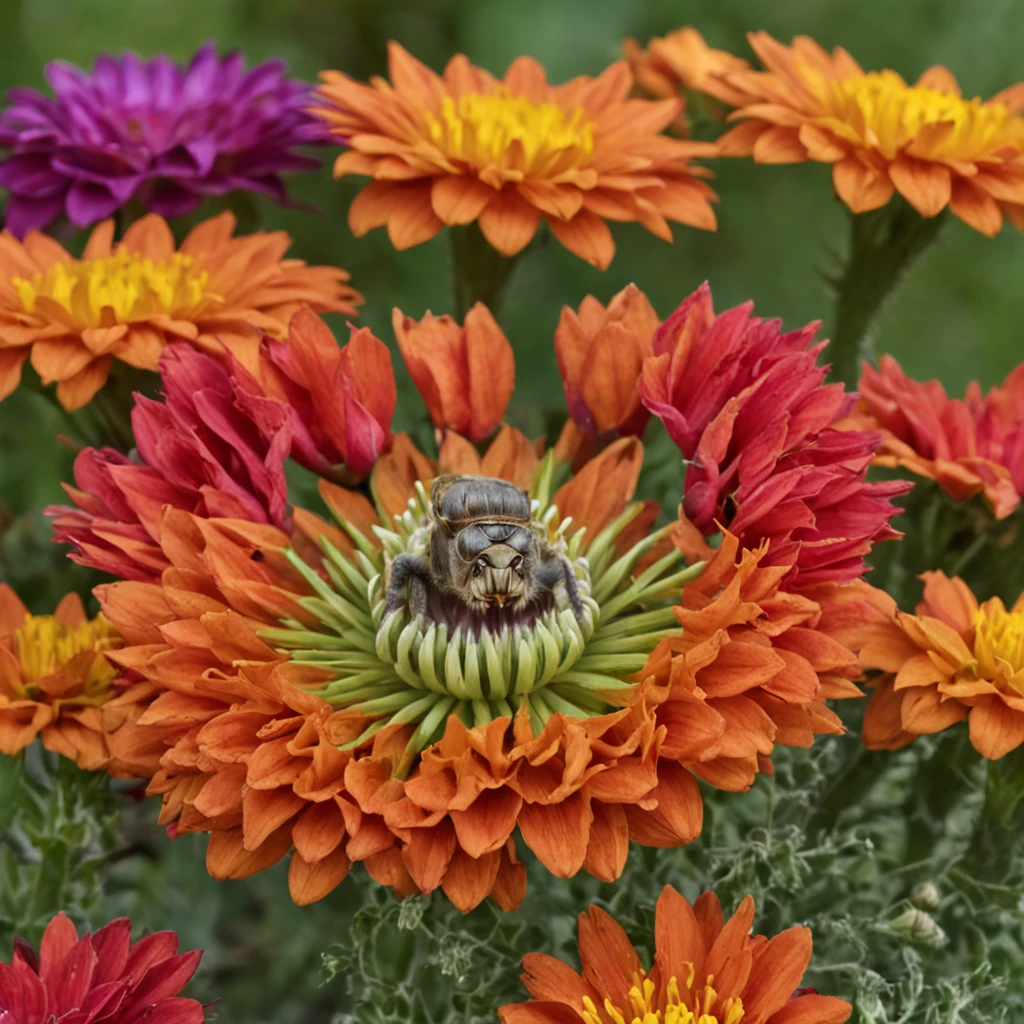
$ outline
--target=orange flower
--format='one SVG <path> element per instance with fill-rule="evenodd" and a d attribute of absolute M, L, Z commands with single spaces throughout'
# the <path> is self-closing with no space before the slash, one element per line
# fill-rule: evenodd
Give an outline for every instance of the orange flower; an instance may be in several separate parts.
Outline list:
<path fill-rule="evenodd" d="M 679 100 L 654 102 L 628 98 L 633 78 L 625 61 L 612 65 L 596 79 L 581 77 L 559 87 L 548 84 L 543 68 L 530 57 L 517 58 L 500 81 L 457 54 L 440 77 L 393 42 L 389 44 L 390 83 L 376 78 L 367 86 L 337 72 L 325 71 L 319 92 L 326 104 L 316 110 L 349 150 L 337 158 L 334 175 L 358 174 L 374 178 L 350 206 L 349 223 L 357 237 L 386 224 L 393 246 L 403 250 L 432 238 L 446 225 L 477 223 L 490 245 L 504 256 L 516 255 L 532 240 L 543 217 L 563 246 L 603 270 L 614 256 L 614 242 L 606 221 L 636 221 L 667 242 L 673 240 L 669 220 L 713 230 L 716 222 L 709 201 L 716 196 L 701 179 L 710 173 L 687 163 L 692 157 L 715 155 L 714 146 L 668 138 L 659 133 L 679 113 Z"/>
<path fill-rule="evenodd" d="M 883 436 L 874 463 L 887 467 L 900 467 L 916 475 L 934 479 L 954 500 L 963 501 L 982 492 L 996 519 L 1004 519 L 1017 509 L 1024 486 L 1024 368 L 1016 368 L 1005 381 L 983 397 L 976 381 L 969 384 L 964 400 L 949 398 L 938 380 L 919 382 L 907 377 L 892 356 L 882 355 L 878 371 L 865 363 L 859 385 L 861 398 L 855 415 L 845 425 L 879 431 Z"/>
<path fill-rule="evenodd" d="M 105 738 L 104 705 L 116 696 L 117 680 L 121 673 L 107 656 L 123 644 L 120 637 L 103 615 L 88 621 L 80 597 L 69 593 L 59 604 L 52 616 L 32 616 L 8 584 L 0 584 L 0 751 L 10 756 L 19 753 L 40 735 L 46 748 L 78 762 L 80 767 L 91 770 L 107 766 L 109 755 Z"/>
<path fill-rule="evenodd" d="M 650 39 L 645 51 L 634 38 L 626 39 L 624 49 L 638 86 L 653 96 L 665 98 L 675 97 L 682 91 L 697 91 L 709 95 L 731 107 L 742 105 L 746 97 L 745 93 L 728 84 L 727 74 L 750 69 L 748 62 L 728 52 L 709 47 L 700 32 L 693 27 L 685 26 L 663 37 L 657 37 Z"/>
<path fill-rule="evenodd" d="M 704 892 L 693 905 L 669 885 L 664 888 L 657 900 L 653 962 L 647 970 L 618 922 L 596 905 L 579 916 L 578 929 L 581 973 L 552 956 L 534 953 L 524 957 L 522 981 L 533 998 L 527 1002 L 502 1006 L 497 1013 L 502 1024 L 658 1024 L 841 1024 L 849 1018 L 853 1008 L 842 999 L 799 990 L 812 955 L 812 934 L 806 927 L 793 927 L 770 939 L 750 933 L 755 907 L 749 895 L 727 922 L 714 892 Z"/>
<path fill-rule="evenodd" d="M 435 317 L 428 311 L 420 321 L 403 315 L 397 308 L 393 310 L 393 327 L 399 347 L 416 387 L 427 406 L 433 423 L 438 430 L 452 430 L 474 441 L 483 440 L 493 432 L 502 419 L 514 389 L 515 371 L 513 351 L 506 337 L 486 306 L 478 302 L 467 313 L 462 327 L 450 316 Z"/>
<path fill-rule="evenodd" d="M 219 357 L 229 350 L 251 365 L 262 331 L 280 339 L 286 337 L 289 317 L 304 303 L 316 310 L 353 313 L 362 296 L 344 283 L 349 275 L 337 268 L 308 266 L 301 261 L 283 258 L 291 241 L 282 231 L 234 238 L 235 218 L 226 212 L 195 227 L 177 249 L 168 224 L 154 213 L 134 222 L 115 247 L 113 220 L 94 228 L 81 259 L 72 258 L 54 239 L 31 231 L 21 243 L 5 231 L 0 237 L 0 400 L 10 394 L 19 382 L 23 364 L 28 356 L 45 384 L 56 382 L 58 399 L 68 411 L 84 406 L 105 383 L 114 358 L 141 369 L 156 371 L 161 353 L 169 342 L 183 340 Z"/>
<path fill-rule="evenodd" d="M 791 163 L 809 160 L 832 164 L 835 190 L 855 214 L 881 207 L 898 191 L 924 217 L 935 216 L 948 206 L 959 219 L 990 237 L 1000 230 L 1004 216 L 1020 229 L 1024 224 L 1024 85 L 1013 86 L 986 101 L 963 98 L 952 74 L 940 65 L 927 69 L 912 87 L 895 71 L 866 72 L 840 47 L 830 55 L 809 37 L 797 37 L 790 48 L 761 32 L 749 35 L 750 43 L 768 71 L 736 71 L 727 76 L 728 83 L 748 98 L 731 116 L 744 122 L 717 140 L 721 156 L 752 156 L 760 163 Z"/>
<path fill-rule="evenodd" d="M 644 293 L 631 284 L 614 296 L 606 309 L 596 298 L 587 295 L 577 313 L 567 306 L 563 308 L 555 336 L 555 347 L 570 416 L 586 435 L 642 434 L 650 414 L 642 405 L 638 382 L 645 357 L 651 355 L 652 338 L 661 321 Z"/>
<path fill-rule="evenodd" d="M 1008 611 L 998 597 L 980 605 L 964 581 L 940 572 L 924 573 L 924 596 L 914 615 L 897 613 L 860 653 L 864 667 L 883 670 L 865 715 L 863 739 L 868 749 L 899 749 L 920 735 L 940 732 L 967 717 L 972 746 L 985 758 L 997 760 L 1024 743 L 1024 597 Z"/>

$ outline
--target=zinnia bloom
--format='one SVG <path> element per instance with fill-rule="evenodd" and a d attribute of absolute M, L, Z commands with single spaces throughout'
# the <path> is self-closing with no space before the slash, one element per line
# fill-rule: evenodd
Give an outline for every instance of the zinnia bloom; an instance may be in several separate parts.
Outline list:
<path fill-rule="evenodd" d="M 1008 611 L 998 597 L 980 604 L 964 581 L 940 572 L 924 573 L 924 596 L 914 615 L 899 613 L 861 652 L 863 666 L 884 671 L 866 712 L 862 740 L 871 749 L 899 749 L 920 735 L 939 732 L 967 718 L 972 746 L 985 758 L 997 760 L 1024 743 L 1024 597 Z"/>
<path fill-rule="evenodd" d="M 950 398 L 938 380 L 921 382 L 908 378 L 891 355 L 882 357 L 877 370 L 865 363 L 859 385 L 861 399 L 850 424 L 878 430 L 883 438 L 874 458 L 877 465 L 902 468 L 914 474 L 935 480 L 954 500 L 964 501 L 981 492 L 997 519 L 1004 519 L 1017 508 L 1024 488 L 1024 368 L 1019 367 L 983 397 L 976 381 L 969 385 L 963 400 Z"/>
<path fill-rule="evenodd" d="M 161 55 L 143 63 L 136 55 L 100 56 L 91 74 L 61 61 L 48 64 L 45 73 L 55 95 L 52 99 L 30 88 L 11 90 L 9 106 L 0 113 L 0 148 L 11 152 L 0 164 L 0 184 L 10 192 L 5 212 L 7 229 L 20 238 L 30 229 L 43 229 L 63 213 L 79 228 L 107 218 L 130 200 L 167 217 L 188 213 L 203 197 L 241 190 L 261 193 L 283 203 L 287 197 L 281 174 L 318 167 L 319 161 L 295 152 L 300 146 L 325 140 L 322 128 L 305 110 L 312 90 L 306 84 L 286 78 L 281 61 L 267 62 L 245 72 L 241 53 L 219 58 L 214 44 L 206 44 L 185 69 Z"/>
<path fill-rule="evenodd" d="M 840 384 L 823 385 L 827 369 L 816 362 L 825 342 L 814 344 L 818 323 L 784 334 L 779 321 L 753 317 L 750 302 L 715 316 L 710 290 L 705 283 L 655 333 L 652 356 L 645 360 L 640 386 L 645 406 L 661 419 L 687 462 L 681 512 L 704 537 L 728 528 L 748 550 L 769 539 L 768 564 L 790 564 L 801 585 L 848 582 L 864 574 L 864 558 L 874 543 L 899 536 L 887 522 L 897 511 L 889 499 L 909 489 L 905 482 L 868 483 L 864 477 L 881 437 L 873 432 L 836 429 L 854 400 Z"/>
<path fill-rule="evenodd" d="M 716 894 L 705 891 L 693 905 L 669 885 L 657 899 L 653 962 L 646 968 L 620 925 L 602 909 L 594 905 L 577 920 L 581 972 L 552 956 L 534 953 L 524 957 L 522 981 L 533 999 L 499 1008 L 500 1024 L 716 1024 L 844 1024 L 853 1010 L 846 1001 L 799 988 L 812 956 L 812 935 L 806 927 L 792 927 L 773 938 L 750 934 L 755 909 L 752 897 L 747 896 L 727 922 Z"/>
<path fill-rule="evenodd" d="M 282 415 L 272 433 L 266 416 L 258 427 L 246 410 L 250 400 L 239 402 L 238 389 L 225 364 L 180 342 L 165 349 L 159 364 L 165 399 L 159 402 L 137 394 L 131 416 L 137 450 L 130 458 L 110 449 L 85 448 L 75 459 L 76 486 L 63 485 L 75 506 L 50 506 L 45 512 L 53 521 L 55 542 L 73 544 L 72 560 L 127 579 L 156 579 L 167 565 L 157 542 L 163 507 L 168 505 L 203 516 L 227 516 L 291 527 L 284 466 L 293 439 L 288 420 Z"/>
<path fill-rule="evenodd" d="M 124 579 L 156 580 L 169 565 L 158 543 L 163 508 L 167 505 L 204 517 L 239 518 L 292 530 L 284 463 L 288 456 L 327 478 L 356 480 L 367 474 L 382 450 L 390 446 L 390 422 L 395 402 L 395 386 L 388 348 L 365 329 L 353 330 L 350 342 L 341 349 L 321 319 L 306 308 L 292 317 L 287 344 L 264 337 L 257 362 L 259 381 L 233 359 L 227 365 L 180 342 L 166 348 L 159 365 L 165 392 L 163 403 L 137 395 L 132 420 L 137 449 L 130 458 L 110 449 L 85 448 L 75 460 L 75 486 L 63 485 L 75 506 L 50 506 L 44 513 L 52 519 L 55 542 L 73 545 L 72 560 Z"/>
<path fill-rule="evenodd" d="M 652 339 L 660 321 L 648 298 L 632 283 L 614 296 L 606 308 L 592 296 L 585 297 L 577 312 L 563 306 L 555 337 L 555 347 L 569 414 L 583 433 L 589 436 L 641 435 L 650 415 L 642 405 L 638 383 L 644 359 L 651 354 Z"/>
<path fill-rule="evenodd" d="M 517 58 L 500 81 L 457 54 L 440 77 L 393 42 L 389 46 L 390 83 L 377 78 L 368 86 L 336 72 L 324 72 L 319 94 L 325 104 L 317 111 L 348 151 L 337 158 L 334 175 L 357 174 L 373 178 L 351 205 L 348 222 L 357 237 L 386 224 L 392 244 L 400 250 L 429 240 L 445 226 L 476 223 L 491 246 L 506 257 L 520 252 L 533 238 L 543 217 L 564 247 L 604 270 L 614 256 L 614 242 L 606 221 L 636 221 L 665 241 L 673 240 L 668 220 L 714 230 L 713 192 L 701 179 L 709 172 L 689 165 L 690 158 L 715 154 L 711 145 L 668 138 L 660 134 L 678 113 L 681 101 L 629 99 L 633 78 L 625 61 L 614 64 L 595 79 L 583 76 L 559 87 L 548 84 L 543 68 L 529 57 Z"/>
<path fill-rule="evenodd" d="M 178 995 L 193 976 L 203 951 L 177 954 L 178 938 L 172 931 L 158 932 L 131 943 L 131 920 L 122 917 L 80 939 L 73 922 L 62 912 L 48 923 L 38 952 L 22 940 L 16 940 L 12 963 L 0 963 L 0 1019 L 16 1024 L 45 1024 L 54 1020 L 86 1024 L 138 1024 L 149 1019 L 164 1024 L 202 1024 L 205 1010 L 198 1001 Z"/>
<path fill-rule="evenodd" d="M 395 309 L 392 315 L 396 339 L 414 383 L 426 405 L 436 428 L 441 431 L 449 429 L 476 442 L 490 436 L 502 420 L 514 389 L 515 367 L 511 345 L 487 307 L 478 302 L 467 313 L 462 327 L 450 316 L 435 317 L 428 311 L 419 322 Z"/>
<path fill-rule="evenodd" d="M 663 98 L 675 97 L 683 91 L 697 91 L 711 96 L 730 107 L 741 105 L 746 97 L 745 93 L 730 85 L 727 77 L 730 72 L 749 70 L 748 62 L 728 52 L 709 47 L 701 33 L 693 27 L 685 26 L 664 36 L 650 39 L 644 50 L 634 38 L 626 39 L 624 49 L 638 86 L 652 96 Z"/>
<path fill-rule="evenodd" d="M 284 339 L 291 315 L 304 303 L 319 311 L 353 312 L 360 295 L 344 283 L 349 275 L 337 268 L 308 266 L 299 260 L 283 259 L 291 240 L 281 231 L 234 238 L 235 218 L 226 212 L 195 227 L 177 249 L 168 224 L 155 214 L 131 224 L 120 243 L 113 245 L 114 222 L 106 221 L 94 229 L 81 259 L 72 258 L 54 239 L 31 231 L 22 243 L 6 233 L 0 235 L 0 400 L 10 394 L 18 384 L 24 359 L 29 358 L 45 384 L 57 382 L 57 397 L 68 411 L 86 404 L 106 381 L 114 358 L 138 368 L 155 371 L 164 347 L 177 339 L 222 358 L 229 352 L 251 362 L 262 332 Z"/>
<path fill-rule="evenodd" d="M 18 753 L 40 736 L 46 748 L 76 761 L 82 768 L 90 770 L 105 766 L 108 759 L 101 708 L 106 701 L 117 694 L 116 682 L 123 673 L 107 656 L 123 644 L 117 632 L 101 614 L 89 621 L 79 596 L 70 593 L 60 602 L 52 616 L 32 616 L 8 584 L 0 584 L 0 751 L 10 756 Z"/>
<path fill-rule="evenodd" d="M 911 86 L 895 71 L 866 72 L 839 46 L 830 54 L 808 37 L 797 37 L 789 48 L 761 31 L 747 37 L 767 71 L 736 71 L 727 75 L 728 84 L 747 96 L 731 117 L 743 121 L 717 141 L 722 156 L 752 156 L 761 163 L 792 163 L 810 160 L 831 164 L 836 192 L 855 214 L 885 206 L 897 191 L 924 217 L 933 217 L 946 208 L 974 229 L 991 236 L 999 232 L 1005 217 L 1020 229 L 1024 224 L 1024 89 L 1016 84 L 985 101 L 963 98 L 953 75 L 941 66 L 931 67 Z"/>
<path fill-rule="evenodd" d="M 137 721 L 165 733 L 166 749 L 149 791 L 163 795 L 162 821 L 182 832 L 209 831 L 207 866 L 215 877 L 242 877 L 267 868 L 290 852 L 291 896 L 301 904 L 320 899 L 359 861 L 376 880 L 403 893 L 441 889 L 464 911 L 491 894 L 506 909 L 522 899 L 526 876 L 516 854 L 516 831 L 552 874 L 567 878 L 582 869 L 608 881 L 622 873 L 630 841 L 675 847 L 699 835 L 703 810 L 695 773 L 734 790 L 747 787 L 777 742 L 809 743 L 815 733 L 840 731 L 838 720 L 819 704 L 856 671 L 856 658 L 847 648 L 804 640 L 824 619 L 819 607 L 773 596 L 782 569 L 759 572 L 755 554 L 738 570 L 735 547 L 723 546 L 722 561 L 698 592 L 686 585 L 698 572 L 670 542 L 675 526 L 652 529 L 658 506 L 632 500 L 643 452 L 635 437 L 616 440 L 554 492 L 555 458 L 506 426 L 481 455 L 469 441 L 449 432 L 435 463 L 400 434 L 374 468 L 367 497 L 325 482 L 320 487 L 335 524 L 295 508 L 296 535 L 239 519 L 204 519 L 168 508 L 158 538 L 168 565 L 159 582 L 120 582 L 97 590 L 104 610 L 129 641 L 118 662 L 142 675 L 157 691 Z M 573 570 L 582 606 L 578 617 L 560 584 L 521 610 L 477 613 L 441 596 L 416 616 L 406 606 L 383 615 L 388 568 L 399 554 L 421 552 L 430 534 L 428 482 L 444 472 L 499 476 L 531 491 L 533 531 Z M 750 621 L 771 614 L 785 639 L 752 660 L 723 655 L 720 671 L 710 666 L 725 645 L 742 652 L 746 637 L 733 641 L 737 592 Z"/>

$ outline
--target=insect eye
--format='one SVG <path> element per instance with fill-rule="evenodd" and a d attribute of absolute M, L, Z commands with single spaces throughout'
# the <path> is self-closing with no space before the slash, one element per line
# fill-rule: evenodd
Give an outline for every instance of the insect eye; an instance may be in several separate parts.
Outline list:
<path fill-rule="evenodd" d="M 479 577 L 483 571 L 480 563 L 478 562 L 473 564 L 472 571 L 472 577 Z"/>
<path fill-rule="evenodd" d="M 522 556 L 518 556 L 512 560 L 511 566 L 516 573 L 520 578 L 524 578 L 523 560 Z"/>

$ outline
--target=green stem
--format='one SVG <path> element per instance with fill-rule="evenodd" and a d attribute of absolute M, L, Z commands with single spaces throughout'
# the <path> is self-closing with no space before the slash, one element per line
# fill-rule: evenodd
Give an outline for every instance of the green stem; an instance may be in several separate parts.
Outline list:
<path fill-rule="evenodd" d="M 1004 882 L 1012 871 L 1016 857 L 1016 849 L 1024 822 L 1024 745 L 997 760 L 988 762 L 985 786 L 985 799 L 977 820 L 972 838 L 960 861 L 961 870 L 976 880 L 988 883 Z"/>
<path fill-rule="evenodd" d="M 497 316 L 508 281 L 522 254 L 511 257 L 502 256 L 485 238 L 476 223 L 463 227 L 451 227 L 449 231 L 452 257 L 454 316 L 461 323 L 469 309 L 478 301 L 484 303 L 493 314 Z"/>
<path fill-rule="evenodd" d="M 880 209 L 860 214 L 850 214 L 850 240 L 846 263 L 839 277 L 833 281 L 835 289 L 835 315 L 829 355 L 833 361 L 832 379 L 844 382 L 848 388 L 856 388 L 862 362 L 873 358 L 872 326 L 887 298 L 894 292 L 902 277 L 936 238 L 947 217 L 946 210 L 934 217 L 924 218 L 902 199 L 895 199 Z"/>

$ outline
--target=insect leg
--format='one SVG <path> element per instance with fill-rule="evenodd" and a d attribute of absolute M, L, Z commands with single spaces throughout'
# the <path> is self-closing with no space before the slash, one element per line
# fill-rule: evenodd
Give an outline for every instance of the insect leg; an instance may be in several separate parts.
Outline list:
<path fill-rule="evenodd" d="M 430 579 L 430 567 L 426 558 L 408 553 L 403 553 L 394 559 L 390 566 L 385 604 L 383 614 L 385 616 L 403 607 L 407 602 L 403 593 L 408 583 L 408 604 L 410 612 L 413 616 L 426 610 L 427 596 L 427 589 Z"/>
<path fill-rule="evenodd" d="M 560 582 L 564 582 L 569 602 L 577 619 L 582 618 L 584 610 L 579 594 L 576 574 L 569 560 L 563 556 L 552 556 L 541 562 L 536 568 L 534 578 L 539 583 L 550 591 Z"/>

